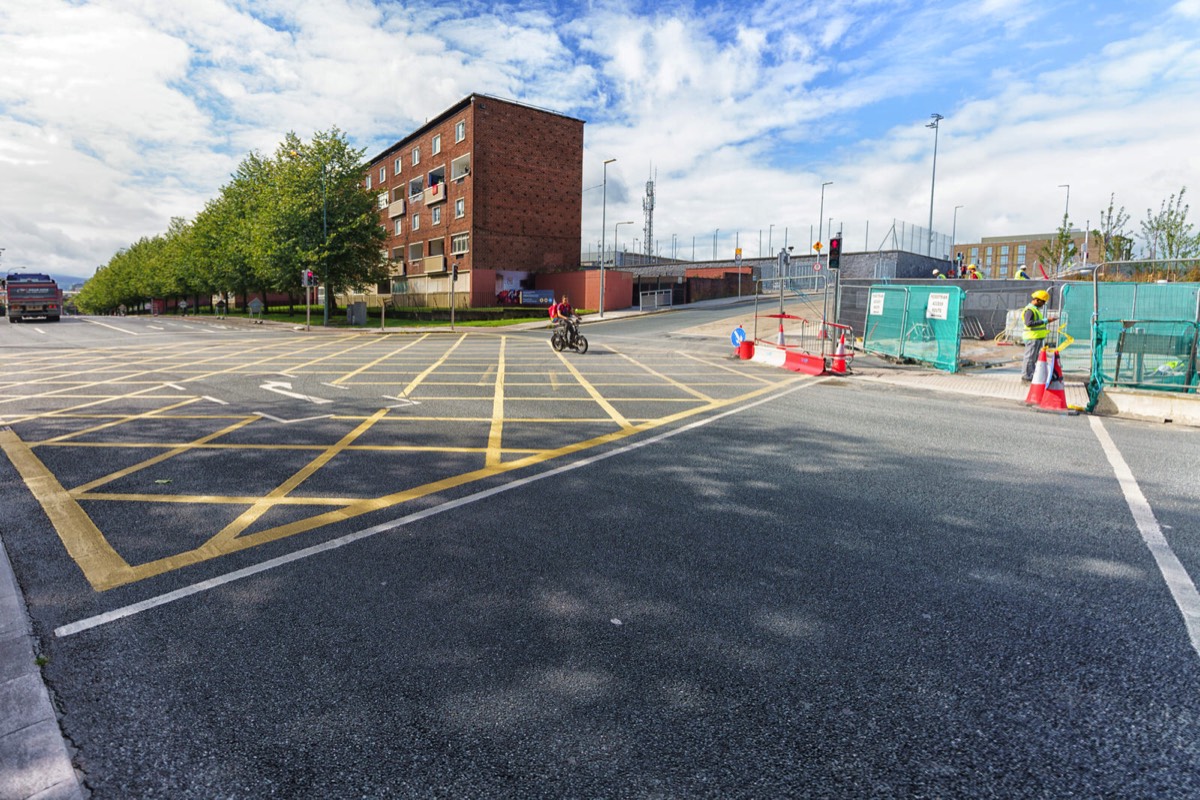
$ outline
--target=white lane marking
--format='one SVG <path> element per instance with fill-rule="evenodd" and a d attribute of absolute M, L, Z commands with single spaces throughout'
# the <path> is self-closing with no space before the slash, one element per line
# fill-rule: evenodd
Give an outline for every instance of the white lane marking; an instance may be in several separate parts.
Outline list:
<path fill-rule="evenodd" d="M 228 405 L 228 402 L 211 396 L 203 396 L 203 399 L 219 404 L 224 405 Z"/>
<path fill-rule="evenodd" d="M 141 335 L 139 333 L 122 328 L 85 317 L 84 321 L 123 333 L 133 336 Z"/>
<path fill-rule="evenodd" d="M 61 638 L 113 622 L 261 573 L 321 554 L 394 529 L 403 527 L 444 512 L 469 505 L 493 496 L 651 445 L 786 396 L 800 389 L 816 385 L 829 379 L 821 378 L 803 382 L 775 394 L 637 442 L 491 488 L 355 532 L 248 567 L 59 627 L 55 629 L 55 636 Z"/>
<path fill-rule="evenodd" d="M 185 391 L 184 387 L 178 385 L 173 383 L 165 383 L 164 386 L 171 388 L 177 391 Z"/>
<path fill-rule="evenodd" d="M 148 329 L 160 331 L 165 330 L 165 328 L 161 326 L 152 325 L 148 325 L 146 326 Z"/>
<path fill-rule="evenodd" d="M 261 389 L 293 398 L 305 400 L 315 404 L 328 404 L 333 402 L 332 400 L 310 396 L 290 391 L 293 385 L 289 382 L 279 381 L 268 381 L 260 386 Z"/>
<path fill-rule="evenodd" d="M 281 424 L 291 424 L 297 422 L 311 421 L 320 419 L 329 418 L 333 414 L 328 414 L 296 419 L 284 419 L 259 411 L 255 411 L 254 414 L 261 417 L 274 421 Z"/>
<path fill-rule="evenodd" d="M 34 330 L 39 333 L 44 335 L 47 333 L 43 329 L 36 327 L 35 326 Z"/>
<path fill-rule="evenodd" d="M 1108 433 L 1099 417 L 1089 416 L 1092 429 L 1100 443 L 1119 482 L 1132 515 L 1145 543 L 1155 560 L 1171 594 L 1184 619 L 1185 626 L 1193 647 L 1200 656 L 1200 596 L 1194 583 L 1165 538 L 1150 506 L 1123 457 Z"/>

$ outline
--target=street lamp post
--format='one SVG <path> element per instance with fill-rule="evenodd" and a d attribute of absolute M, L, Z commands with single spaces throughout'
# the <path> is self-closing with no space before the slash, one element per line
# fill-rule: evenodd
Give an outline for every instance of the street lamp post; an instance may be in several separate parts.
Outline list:
<path fill-rule="evenodd" d="M 1063 226 L 1064 234 L 1068 237 L 1070 236 L 1069 219 L 1069 206 L 1070 184 L 1062 184 L 1057 187 L 1066 189 L 1066 198 L 1064 210 Z M 1060 259 L 1058 267 L 1060 273 L 1064 266 L 1066 258 L 1066 249 L 1065 242 L 1059 242 L 1063 245 L 1060 254 Z"/>
<path fill-rule="evenodd" d="M 818 232 L 817 241 L 822 244 L 824 236 L 823 231 L 824 216 L 823 212 L 824 192 L 827 185 L 832 185 L 833 181 L 828 181 L 821 184 L 820 193 L 820 208 L 818 220 Z M 818 250 L 817 263 L 820 263 L 821 250 Z"/>
<path fill-rule="evenodd" d="M 1069 219 L 1069 206 L 1070 184 L 1063 184 L 1058 186 L 1058 188 L 1066 188 L 1066 199 L 1064 213 L 1064 220 Z"/>
<path fill-rule="evenodd" d="M 714 233 L 713 248 L 713 260 L 715 261 L 717 257 L 717 239 L 719 231 L 719 228 L 717 228 Z"/>
<path fill-rule="evenodd" d="M 608 164 L 615 162 L 615 158 L 603 161 L 603 173 L 604 177 L 603 181 L 602 206 L 602 231 L 600 261 L 600 289 L 599 312 L 600 317 L 603 318 L 604 314 L 605 267 L 605 248 L 604 239 L 606 228 L 606 198 L 607 168 Z"/>
<path fill-rule="evenodd" d="M 931 194 L 929 220 L 928 243 L 928 248 L 927 255 L 932 256 L 933 239 L 934 235 L 933 224 L 934 192 L 936 181 L 936 166 L 937 146 L 939 123 L 944 117 L 939 114 L 935 113 L 931 115 L 932 121 L 925 126 L 931 128 L 935 131 L 935 137 L 931 183 Z"/>
<path fill-rule="evenodd" d="M 952 264 L 955 260 L 955 253 L 954 253 L 956 241 L 956 222 L 958 209 L 965 207 L 964 205 L 956 205 L 954 208 L 953 222 L 952 227 L 952 238 L 950 252 L 950 257 Z"/>
<path fill-rule="evenodd" d="M 770 224 L 768 234 L 768 254 L 773 253 L 773 230 L 774 224 Z"/>

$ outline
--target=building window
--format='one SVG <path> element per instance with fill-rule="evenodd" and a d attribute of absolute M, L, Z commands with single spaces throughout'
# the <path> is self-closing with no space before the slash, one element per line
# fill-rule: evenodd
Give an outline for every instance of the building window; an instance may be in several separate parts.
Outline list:
<path fill-rule="evenodd" d="M 379 169 L 379 181 L 381 185 L 386 182 L 386 166 L 381 166 Z"/>
<path fill-rule="evenodd" d="M 423 257 L 423 243 L 417 242 L 409 245 L 408 252 L 408 263 L 414 263 L 420 261 Z"/>
<path fill-rule="evenodd" d="M 469 248 L 469 233 L 454 234 L 451 238 L 451 253 L 455 255 L 464 254 L 468 252 Z"/>
<path fill-rule="evenodd" d="M 432 136 L 431 151 L 432 155 L 438 155 L 441 151 L 441 138 L 440 134 Z"/>
<path fill-rule="evenodd" d="M 463 179 L 469 174 L 470 168 L 470 155 L 468 154 L 452 160 L 450 166 L 450 179 L 457 181 Z"/>
<path fill-rule="evenodd" d="M 422 177 L 417 177 L 409 182 L 409 194 L 410 200 L 416 201 L 422 197 L 424 186 Z"/>
<path fill-rule="evenodd" d="M 420 147 L 418 146 L 413 148 L 411 156 L 411 162 L 414 166 L 420 164 Z"/>
<path fill-rule="evenodd" d="M 465 216 L 465 198 L 456 198 L 454 206 L 456 218 L 461 218 Z"/>
<path fill-rule="evenodd" d="M 433 225 L 437 225 L 441 223 L 441 213 L 442 209 L 440 205 L 431 208 L 431 221 Z"/>
<path fill-rule="evenodd" d="M 977 261 L 978 256 L 979 252 L 977 246 L 972 246 L 970 249 L 970 258 L 972 262 Z"/>
<path fill-rule="evenodd" d="M 455 128 L 455 141 L 456 143 L 464 141 L 466 126 L 465 120 L 456 123 Z"/>
<path fill-rule="evenodd" d="M 370 174 L 367 174 L 365 178 L 365 188 L 369 190 L 372 188 L 372 178 Z"/>
<path fill-rule="evenodd" d="M 385 191 L 380 193 L 377 197 L 377 203 L 379 209 L 384 209 L 388 207 L 389 203 L 389 196 L 387 191 Z"/>
<path fill-rule="evenodd" d="M 411 226 L 411 230 L 415 231 L 420 229 L 420 219 L 419 214 L 413 214 L 412 219 Z"/>
<path fill-rule="evenodd" d="M 399 175 L 401 171 L 402 162 L 402 158 L 395 158 L 393 166 L 393 175 Z"/>
<path fill-rule="evenodd" d="M 394 234 L 398 236 L 402 234 L 403 230 L 402 221 L 403 217 L 395 218 L 394 225 Z"/>

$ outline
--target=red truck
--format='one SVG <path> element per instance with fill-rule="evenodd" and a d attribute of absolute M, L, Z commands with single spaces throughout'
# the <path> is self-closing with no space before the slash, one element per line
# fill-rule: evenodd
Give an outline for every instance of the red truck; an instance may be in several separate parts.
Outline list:
<path fill-rule="evenodd" d="M 6 279 L 1 281 L 5 294 L 0 303 L 5 308 L 9 322 L 14 323 L 27 318 L 41 317 L 53 322 L 59 321 L 62 309 L 62 292 L 55 281 L 47 275 L 38 273 L 9 273 Z"/>

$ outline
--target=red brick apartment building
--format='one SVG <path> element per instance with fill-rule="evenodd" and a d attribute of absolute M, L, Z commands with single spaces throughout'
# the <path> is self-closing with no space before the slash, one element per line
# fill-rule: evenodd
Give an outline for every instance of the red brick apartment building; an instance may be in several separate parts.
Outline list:
<path fill-rule="evenodd" d="M 1030 277 L 1042 277 L 1041 270 L 1036 266 L 1041 260 L 1041 252 L 1057 238 L 1057 233 L 1046 233 L 1011 236 L 984 237 L 979 243 L 955 243 L 954 248 L 955 257 L 961 254 L 963 266 L 973 263 L 977 265 L 982 276 L 988 278 L 1011 278 L 1015 276 L 1019 267 L 1024 264 Z M 1100 263 L 1103 259 L 1103 247 L 1098 247 L 1094 239 L 1089 244 L 1087 263 Z M 1071 238 L 1082 255 L 1085 236 L 1084 231 L 1071 229 Z M 1052 276 L 1057 270 L 1058 264 L 1043 264 L 1047 274 Z"/>
<path fill-rule="evenodd" d="M 482 94 L 471 94 L 371 160 L 365 184 L 378 193 L 380 219 L 388 233 L 386 255 L 390 263 L 392 282 L 378 286 L 378 294 L 389 295 L 396 305 L 448 307 L 450 301 L 451 277 L 456 264 L 455 305 L 476 307 L 497 305 L 499 294 L 532 287 L 536 274 L 579 269 L 581 248 L 583 121 Z"/>

